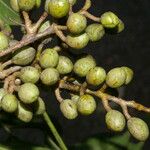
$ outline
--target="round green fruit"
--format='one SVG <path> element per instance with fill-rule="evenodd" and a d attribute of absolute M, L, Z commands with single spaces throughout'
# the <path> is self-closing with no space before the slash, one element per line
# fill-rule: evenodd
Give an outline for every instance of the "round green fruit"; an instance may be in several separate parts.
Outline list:
<path fill-rule="evenodd" d="M 2 99 L 7 93 L 3 88 L 0 88 L 0 109 L 1 107 L 1 103 Z"/>
<path fill-rule="evenodd" d="M 59 72 L 54 68 L 48 68 L 44 70 L 43 71 L 41 74 L 40 78 L 43 84 L 48 85 L 53 85 L 58 82 L 59 78 Z"/>
<path fill-rule="evenodd" d="M 7 36 L 2 32 L 0 32 L 0 52 L 6 49 L 6 47 L 7 49 L 9 45 L 9 41 Z"/>
<path fill-rule="evenodd" d="M 46 12 L 49 12 L 49 2 L 52 0 L 46 0 L 45 3 L 45 7 L 44 7 Z"/>
<path fill-rule="evenodd" d="M 125 27 L 125 26 L 122 20 L 119 20 L 119 24 L 117 26 L 117 33 L 119 33 L 123 31 Z"/>
<path fill-rule="evenodd" d="M 18 95 L 21 101 L 26 104 L 29 104 L 34 102 L 37 101 L 37 100 L 39 96 L 39 90 L 37 86 L 32 83 L 23 83 L 25 84 L 21 85 L 18 91 Z"/>
<path fill-rule="evenodd" d="M 126 121 L 124 115 L 120 112 L 116 110 L 111 110 L 108 112 L 107 113 L 105 117 L 105 121 L 108 128 L 113 131 L 117 132 L 121 132 L 125 127 Z"/>
<path fill-rule="evenodd" d="M 51 25 L 50 21 L 47 21 L 43 23 L 40 27 L 38 31 L 40 33 L 41 33 L 47 30 Z"/>
<path fill-rule="evenodd" d="M 36 0 L 18 0 L 18 3 L 20 10 L 27 11 L 29 11 L 33 9 L 36 3 Z"/>
<path fill-rule="evenodd" d="M 95 110 L 96 108 L 96 104 L 95 99 L 90 95 L 86 94 L 81 96 L 80 97 L 77 103 L 77 107 L 79 112 L 83 115 L 88 115 L 92 114 Z"/>
<path fill-rule="evenodd" d="M 14 11 L 15 10 L 17 12 L 21 11 L 20 10 L 18 2 L 18 0 L 10 0 L 10 4 Z"/>
<path fill-rule="evenodd" d="M 36 0 L 35 4 L 36 8 L 39 8 L 41 5 L 41 0 Z"/>
<path fill-rule="evenodd" d="M 70 119 L 75 119 L 78 115 L 77 108 L 76 104 L 71 100 L 69 99 L 65 99 L 67 100 L 63 100 L 60 104 L 60 109 L 63 114 L 66 118 L 72 120 Z"/>
<path fill-rule="evenodd" d="M 72 94 L 71 97 L 71 99 L 76 105 L 80 97 L 79 95 Z"/>

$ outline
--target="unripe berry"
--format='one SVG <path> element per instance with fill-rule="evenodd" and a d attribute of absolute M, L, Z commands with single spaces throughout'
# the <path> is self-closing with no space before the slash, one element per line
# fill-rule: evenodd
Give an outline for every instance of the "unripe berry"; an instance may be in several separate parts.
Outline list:
<path fill-rule="evenodd" d="M 18 0 L 18 3 L 20 10 L 27 11 L 29 11 L 33 9 L 36 3 L 36 0 Z"/>
<path fill-rule="evenodd" d="M 25 47 L 23 48 L 22 48 L 18 50 L 14 53 L 12 58 L 12 62 L 17 65 L 22 65 L 22 66 L 30 64 L 34 59 L 36 54 L 36 50 L 34 48 L 30 47 Z"/>
<path fill-rule="evenodd" d="M 72 6 L 76 4 L 77 0 L 69 0 L 69 2 Z"/>
<path fill-rule="evenodd" d="M 71 99 L 76 105 L 80 97 L 79 95 L 72 94 L 71 97 Z"/>
<path fill-rule="evenodd" d="M 105 32 L 105 31 L 102 25 L 97 23 L 96 23 L 89 25 L 86 29 L 86 33 L 87 33 L 90 39 L 90 41 L 94 42 L 98 41 L 104 36 Z"/>
<path fill-rule="evenodd" d="M 88 115 L 92 114 L 95 110 L 96 108 L 96 104 L 95 99 L 90 95 L 86 94 L 81 96 L 80 97 L 77 103 L 77 107 L 79 112 L 83 115 Z"/>
<path fill-rule="evenodd" d="M 15 10 L 17 12 L 21 11 L 20 10 L 19 7 L 18 0 L 10 0 L 10 4 L 14 11 Z"/>
<path fill-rule="evenodd" d="M 71 33 L 75 34 L 79 34 L 84 31 L 87 25 L 87 20 L 85 16 L 81 14 L 77 13 L 74 13 L 70 15 L 67 21 L 67 27 Z"/>
<path fill-rule="evenodd" d="M 124 129 L 126 122 L 124 115 L 120 112 L 116 110 L 111 110 L 108 112 L 107 113 L 105 117 L 105 121 L 107 126 L 110 130 L 117 132 L 120 132 Z"/>
<path fill-rule="evenodd" d="M 42 68 L 56 67 L 58 63 L 59 57 L 59 56 L 56 50 L 52 49 L 48 48 L 50 49 L 46 49 L 45 52 L 44 50 L 40 57 L 40 60 L 39 61 Z"/>
<path fill-rule="evenodd" d="M 97 86 L 104 82 L 106 78 L 106 71 L 101 67 L 96 67 L 91 69 L 90 69 L 86 76 L 86 80 L 88 84 L 95 86 Z"/>
<path fill-rule="evenodd" d="M 1 103 L 2 99 L 7 93 L 3 88 L 0 88 L 0 109 L 1 107 Z"/>
<path fill-rule="evenodd" d="M 21 85 L 18 91 L 18 95 L 20 99 L 23 103 L 29 104 L 34 102 L 38 99 L 39 95 L 39 90 L 37 86 L 31 83 L 26 83 L 22 85 Z"/>
<path fill-rule="evenodd" d="M 72 48 L 77 49 L 81 49 L 87 46 L 88 42 L 89 42 L 89 38 L 87 34 L 85 33 L 78 35 L 68 35 L 66 38 L 66 43 Z"/>
<path fill-rule="evenodd" d="M 69 13 L 70 5 L 68 0 L 50 0 L 49 4 L 48 2 L 48 7 L 50 15 L 56 18 L 61 18 L 65 16 Z"/>
<path fill-rule="evenodd" d="M 70 73 L 73 69 L 73 63 L 72 62 L 68 57 L 64 56 L 59 56 L 59 61 L 56 69 L 57 69 L 60 74 L 66 74 Z"/>
<path fill-rule="evenodd" d="M 43 84 L 48 85 L 54 85 L 56 82 L 57 84 L 57 82 L 59 79 L 59 72 L 54 68 L 48 68 L 44 70 L 41 74 L 40 78 Z"/>
<path fill-rule="evenodd" d="M 39 8 L 41 4 L 41 0 L 36 0 L 35 4 L 36 8 Z"/>
<path fill-rule="evenodd" d="M 21 80 L 25 83 L 36 83 L 39 79 L 40 75 L 38 69 L 35 69 L 37 68 L 30 66 L 26 66 L 28 67 L 23 67 L 25 68 L 21 69 L 20 74 L 20 76 L 19 76 Z"/>
<path fill-rule="evenodd" d="M 73 69 L 75 73 L 76 74 L 81 77 L 85 77 L 89 71 L 91 69 L 95 67 L 96 65 L 96 63 L 94 59 L 91 55 L 89 55 L 87 56 L 82 58 L 76 61 L 74 65 L 74 69 Z"/>
<path fill-rule="evenodd" d="M 11 94 L 7 94 L 2 98 L 1 105 L 3 110 L 9 113 L 12 113 L 16 111 L 18 106 L 18 101 L 15 95 Z"/>
<path fill-rule="evenodd" d="M 77 108 L 76 104 L 71 100 L 69 99 L 65 99 L 67 100 L 63 100 L 60 104 L 60 109 L 63 114 L 66 118 L 72 120 L 70 119 L 75 119 L 78 115 Z"/>
<path fill-rule="evenodd" d="M 117 33 L 119 33 L 123 31 L 125 27 L 123 21 L 121 20 L 119 20 L 119 24 L 117 26 Z"/>
<path fill-rule="evenodd" d="M 134 72 L 133 74 L 133 70 L 128 67 L 124 66 L 125 67 L 120 67 L 125 71 L 126 75 L 125 85 L 126 83 L 126 85 L 130 83 L 133 78 Z"/>
<path fill-rule="evenodd" d="M 40 33 L 42 33 L 43 32 L 51 26 L 50 21 L 47 21 L 43 23 L 40 27 L 38 31 Z"/>
<path fill-rule="evenodd" d="M 124 69 L 118 67 L 118 68 L 111 69 L 108 73 L 106 78 L 106 82 L 109 87 L 113 88 L 117 88 L 121 86 L 125 83 L 126 78 L 126 74 L 124 70 Z"/>
<path fill-rule="evenodd" d="M 38 99 L 34 104 L 34 111 L 36 115 L 42 115 L 45 111 L 46 109 L 45 104 L 42 98 L 39 97 Z"/>
<path fill-rule="evenodd" d="M 106 12 L 103 14 L 102 15 L 100 19 L 102 25 L 107 28 L 115 28 L 119 23 L 119 19 L 114 13 L 109 11 L 110 12 Z"/>
<path fill-rule="evenodd" d="M 30 108 L 23 104 L 24 103 L 18 102 L 17 118 L 22 121 L 27 123 L 31 121 L 33 117 L 33 114 Z"/>
<path fill-rule="evenodd" d="M 6 47 L 7 49 L 9 45 L 9 41 L 7 36 L 2 32 L 0 32 L 0 52 L 6 49 Z"/>
<path fill-rule="evenodd" d="M 49 12 L 49 2 L 52 0 L 46 0 L 45 3 L 45 7 L 44 7 L 46 12 Z"/>

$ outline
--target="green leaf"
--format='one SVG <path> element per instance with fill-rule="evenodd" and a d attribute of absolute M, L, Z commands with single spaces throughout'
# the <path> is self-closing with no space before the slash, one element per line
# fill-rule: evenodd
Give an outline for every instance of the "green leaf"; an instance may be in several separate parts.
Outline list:
<path fill-rule="evenodd" d="M 12 25 L 16 25 L 16 21 L 18 23 L 21 23 L 21 19 L 19 13 L 15 12 L 11 7 L 10 4 L 10 0 L 0 0 L 0 19 L 4 21 L 6 23 L 4 24 Z"/>

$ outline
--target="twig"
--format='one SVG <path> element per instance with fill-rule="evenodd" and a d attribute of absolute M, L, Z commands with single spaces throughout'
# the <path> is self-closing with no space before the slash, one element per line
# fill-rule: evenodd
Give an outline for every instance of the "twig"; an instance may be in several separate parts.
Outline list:
<path fill-rule="evenodd" d="M 91 0 L 85 0 L 85 3 L 81 10 L 78 12 L 87 11 L 91 6 Z"/>
<path fill-rule="evenodd" d="M 55 89 L 55 94 L 56 98 L 59 102 L 60 103 L 64 100 L 61 96 L 60 90 L 59 87 Z"/>

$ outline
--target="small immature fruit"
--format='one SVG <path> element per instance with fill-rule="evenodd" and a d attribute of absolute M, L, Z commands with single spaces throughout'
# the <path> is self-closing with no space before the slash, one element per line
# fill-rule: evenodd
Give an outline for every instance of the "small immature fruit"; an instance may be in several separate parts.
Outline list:
<path fill-rule="evenodd" d="M 35 57 L 36 51 L 34 48 L 30 47 L 25 47 L 23 48 L 22 48 L 18 50 L 14 53 L 12 58 L 12 62 L 17 65 L 21 65 L 24 66 L 29 64 L 33 61 Z"/>
<path fill-rule="evenodd" d="M 87 56 L 82 58 L 76 61 L 74 65 L 74 69 L 73 69 L 75 73 L 76 74 L 80 77 L 85 77 L 89 71 L 91 69 L 95 67 L 96 65 L 96 63 L 94 59 L 91 55 L 89 55 Z"/>
<path fill-rule="evenodd" d="M 0 88 L 0 109 L 2 104 L 2 98 L 8 93 L 2 88 Z"/>
<path fill-rule="evenodd" d="M 45 7 L 44 7 L 46 12 L 49 12 L 49 2 L 52 0 L 46 0 L 45 3 Z"/>
<path fill-rule="evenodd" d="M 56 69 L 57 69 L 60 74 L 66 74 L 70 73 L 73 69 L 73 63 L 72 62 L 68 57 L 64 56 L 59 56 L 59 61 Z"/>
<path fill-rule="evenodd" d="M 119 23 L 119 19 L 114 13 L 109 11 L 110 12 L 106 12 L 103 14 L 102 15 L 100 19 L 102 25 L 107 28 L 115 28 Z"/>
<path fill-rule="evenodd" d="M 22 121 L 27 123 L 31 121 L 33 117 L 33 114 L 30 108 L 23 104 L 24 103 L 18 102 L 17 118 Z"/>
<path fill-rule="evenodd" d="M 18 95 L 21 101 L 26 104 L 29 104 L 34 102 L 37 101 L 37 100 L 39 96 L 39 90 L 37 86 L 32 83 L 26 83 L 22 85 L 21 85 L 18 91 Z"/>
<path fill-rule="evenodd" d="M 36 8 L 39 8 L 41 4 L 41 0 L 36 0 L 35 4 Z"/>
<path fill-rule="evenodd" d="M 90 39 L 90 41 L 94 42 L 98 41 L 104 36 L 105 32 L 105 31 L 102 25 L 97 23 L 96 23 L 89 25 L 86 29 L 86 33 L 87 33 Z"/>
<path fill-rule="evenodd" d="M 0 52 L 6 49 L 9 45 L 9 41 L 7 36 L 2 32 L 0 32 Z"/>
<path fill-rule="evenodd" d="M 80 97 L 77 103 L 77 107 L 79 112 L 83 115 L 88 115 L 92 114 L 95 110 L 96 108 L 96 104 L 95 99 L 90 95 L 86 94 L 81 96 Z"/>
<path fill-rule="evenodd" d="M 128 129 L 132 136 L 138 140 L 140 141 L 144 141 L 148 139 L 147 138 L 149 137 L 149 130 L 148 126 L 142 119 L 134 117 L 133 117 L 129 119 L 127 123 Z"/>
<path fill-rule="evenodd" d="M 77 108 L 76 104 L 71 100 L 69 99 L 65 99 L 67 100 L 63 100 L 60 104 L 60 109 L 63 114 L 66 118 L 72 120 L 70 119 L 75 119 L 78 115 Z"/>
<path fill-rule="evenodd" d="M 20 10 L 19 7 L 18 0 L 10 0 L 10 4 L 14 11 L 15 10 L 17 12 L 21 11 Z"/>
<path fill-rule="evenodd" d="M 106 114 L 105 118 L 106 124 L 109 129 L 116 132 L 120 132 L 124 129 L 126 122 L 124 115 L 120 112 L 116 110 L 111 110 Z"/>
<path fill-rule="evenodd" d="M 79 95 L 72 94 L 74 95 L 71 95 L 71 99 L 76 105 L 80 97 Z"/>
<path fill-rule="evenodd" d="M 84 31 L 87 25 L 87 20 L 85 16 L 81 14 L 77 13 L 74 13 L 70 15 L 67 21 L 67 27 L 72 34 L 79 34 Z"/>
<path fill-rule="evenodd" d="M 44 32 L 45 30 L 49 28 L 51 24 L 50 25 L 50 21 L 47 21 L 43 23 L 40 27 L 38 31 L 40 33 Z"/>
<path fill-rule="evenodd" d="M 36 0 L 18 0 L 18 2 L 20 10 L 27 11 L 29 11 L 33 9 L 36 3 Z"/>
<path fill-rule="evenodd" d="M 49 14 L 54 17 L 56 18 L 60 18 L 64 17 L 69 13 L 70 5 L 68 0 L 50 0 L 50 2 L 48 4 Z"/>
<path fill-rule="evenodd" d="M 12 113 L 16 111 L 18 106 L 18 101 L 15 95 L 11 94 L 6 94 L 2 99 L 1 105 L 3 110 L 9 113 Z"/>
<path fill-rule="evenodd" d="M 44 70 L 43 71 L 41 74 L 40 78 L 43 84 L 48 85 L 54 85 L 56 82 L 57 84 L 57 82 L 59 79 L 59 72 L 54 68 L 48 68 Z"/>
<path fill-rule="evenodd" d="M 87 46 L 88 42 L 89 42 L 89 38 L 87 34 L 85 33 L 78 35 L 68 35 L 66 38 L 66 43 L 72 48 L 77 49 L 81 49 Z"/>
<path fill-rule="evenodd" d="M 133 74 L 133 70 L 128 67 L 124 66 L 125 67 L 120 67 L 125 71 L 126 75 L 125 85 L 126 83 L 126 85 L 130 83 L 133 78 L 134 72 Z"/>
<path fill-rule="evenodd" d="M 125 27 L 123 21 L 121 20 L 119 20 L 119 24 L 117 26 L 117 33 L 119 33 L 123 31 Z"/>
<path fill-rule="evenodd" d="M 48 48 L 50 49 L 46 49 L 45 52 L 44 50 L 40 57 L 40 60 L 39 61 L 42 68 L 56 67 L 58 63 L 59 57 L 59 56 L 56 50 L 52 49 Z"/>
<path fill-rule="evenodd" d="M 126 78 L 126 74 L 124 70 L 124 69 L 117 67 L 118 68 L 111 69 L 108 73 L 106 78 L 106 82 L 109 87 L 113 88 L 117 88 L 121 86 L 125 83 Z"/>
<path fill-rule="evenodd" d="M 28 67 L 23 67 L 25 68 L 21 69 L 20 75 L 20 79 L 25 83 L 35 83 L 39 80 L 40 76 L 40 74 L 37 68 L 30 66 L 26 66 Z"/>
<path fill-rule="evenodd" d="M 96 67 L 91 69 L 90 69 L 86 76 L 86 80 L 88 84 L 95 86 L 97 86 L 104 82 L 106 78 L 106 71 L 101 67 Z"/>

